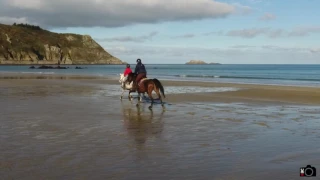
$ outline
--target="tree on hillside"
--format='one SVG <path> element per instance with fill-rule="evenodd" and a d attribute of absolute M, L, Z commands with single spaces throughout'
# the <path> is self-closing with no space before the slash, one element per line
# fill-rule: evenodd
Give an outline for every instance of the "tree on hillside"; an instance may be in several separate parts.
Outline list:
<path fill-rule="evenodd" d="M 26 24 L 20 23 L 21 24 L 14 23 L 13 26 L 16 26 L 23 27 L 35 30 L 41 30 L 43 29 L 38 26 L 33 25 L 25 23 Z"/>

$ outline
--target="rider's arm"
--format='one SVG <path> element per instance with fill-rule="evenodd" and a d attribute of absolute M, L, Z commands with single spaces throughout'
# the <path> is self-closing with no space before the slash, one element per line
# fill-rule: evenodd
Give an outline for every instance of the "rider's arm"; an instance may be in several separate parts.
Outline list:
<path fill-rule="evenodd" d="M 138 65 L 139 67 L 138 63 L 135 68 L 135 69 L 134 73 L 137 74 L 138 70 Z"/>

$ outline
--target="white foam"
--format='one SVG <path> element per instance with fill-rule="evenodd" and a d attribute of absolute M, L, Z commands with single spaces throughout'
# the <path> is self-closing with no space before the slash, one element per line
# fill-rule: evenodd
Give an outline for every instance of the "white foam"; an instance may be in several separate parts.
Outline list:
<path fill-rule="evenodd" d="M 227 87 L 206 87 L 188 86 L 169 86 L 164 90 L 168 93 L 166 94 L 173 94 L 190 93 L 194 93 L 211 92 L 221 92 L 232 91 L 236 91 L 240 90 L 239 88 Z"/>
<path fill-rule="evenodd" d="M 173 94 L 192 93 L 212 92 L 214 93 L 232 91 L 236 91 L 240 90 L 240 88 L 226 87 L 208 87 L 188 86 L 166 86 L 168 87 L 164 87 L 165 93 L 166 94 Z M 122 87 L 121 89 L 120 85 L 103 85 L 103 86 L 99 92 L 98 95 L 109 96 L 120 95 L 122 92 Z M 125 91 L 124 96 L 126 96 L 128 95 L 128 91 Z"/>
<path fill-rule="evenodd" d="M 55 74 L 55 72 L 19 72 L 22 74 Z"/>

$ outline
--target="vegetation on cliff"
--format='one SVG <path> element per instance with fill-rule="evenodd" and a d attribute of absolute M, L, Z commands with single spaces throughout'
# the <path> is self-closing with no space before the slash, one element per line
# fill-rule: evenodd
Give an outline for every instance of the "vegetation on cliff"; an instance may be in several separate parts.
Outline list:
<path fill-rule="evenodd" d="M 12 26 L 0 24 L 0 64 L 123 64 L 123 62 L 106 51 L 88 35 L 64 34 L 54 33 L 43 29 L 37 26 L 26 24 L 13 24 Z"/>

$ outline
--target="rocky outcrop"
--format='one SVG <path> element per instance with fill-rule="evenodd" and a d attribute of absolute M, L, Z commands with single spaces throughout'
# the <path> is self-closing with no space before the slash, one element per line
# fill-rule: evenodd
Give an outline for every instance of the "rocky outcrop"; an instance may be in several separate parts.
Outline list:
<path fill-rule="evenodd" d="M 208 64 L 206 62 L 199 60 L 190 60 L 190 61 L 185 64 Z"/>
<path fill-rule="evenodd" d="M 191 60 L 185 64 L 220 64 L 218 63 L 212 63 L 214 62 L 208 63 L 207 62 L 200 60 Z"/>
<path fill-rule="evenodd" d="M 0 64 L 125 64 L 121 60 L 111 55 L 105 50 L 88 35 L 66 34 L 53 33 L 42 29 L 33 29 L 29 27 L 19 26 L 9 26 L 0 24 Z"/>

